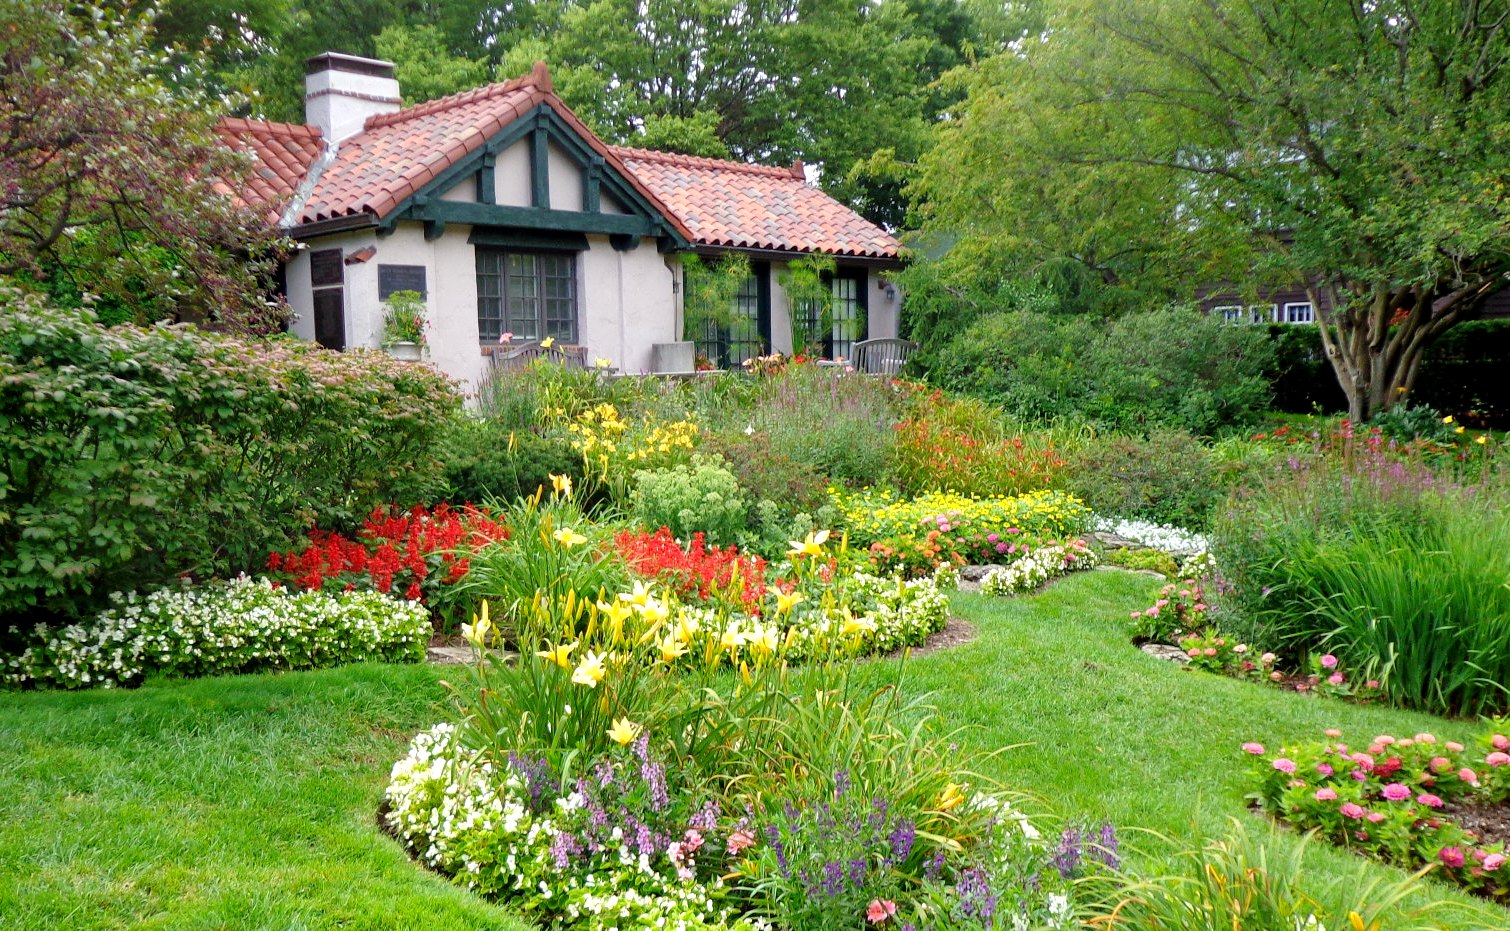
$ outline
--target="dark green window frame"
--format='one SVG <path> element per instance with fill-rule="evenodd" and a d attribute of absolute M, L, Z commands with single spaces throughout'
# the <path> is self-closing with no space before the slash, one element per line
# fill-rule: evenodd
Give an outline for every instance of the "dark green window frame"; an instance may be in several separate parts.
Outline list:
<path fill-rule="evenodd" d="M 539 340 L 550 337 L 561 343 L 576 344 L 579 336 L 576 253 L 557 251 L 533 251 L 476 246 L 479 339 L 484 342 L 497 342 L 503 333 L 511 333 L 514 340 Z"/>

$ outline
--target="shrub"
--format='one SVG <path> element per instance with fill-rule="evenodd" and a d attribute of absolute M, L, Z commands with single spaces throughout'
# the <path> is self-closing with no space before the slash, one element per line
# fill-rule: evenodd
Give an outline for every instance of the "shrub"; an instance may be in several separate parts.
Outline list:
<path fill-rule="evenodd" d="M 782 515 L 788 518 L 800 513 L 814 513 L 827 502 L 828 478 L 817 471 L 810 463 L 799 461 L 772 446 L 769 436 L 751 428 L 747 431 L 739 430 L 732 433 L 709 435 L 706 447 L 722 456 L 725 467 L 734 474 L 740 487 L 746 490 L 754 501 L 769 501 L 776 505 Z"/>
<path fill-rule="evenodd" d="M 1204 527 L 1217 504 L 1225 497 L 1212 455 L 1196 437 L 1180 431 L 1164 430 L 1145 438 L 1123 435 L 1106 436 L 1069 453 L 1063 487 L 1100 514 L 1192 527 Z"/>
<path fill-rule="evenodd" d="M 1103 564 L 1135 571 L 1154 572 L 1167 577 L 1178 573 L 1179 563 L 1167 553 L 1156 549 L 1132 548 L 1117 548 L 1108 550 L 1100 557 Z"/>
<path fill-rule="evenodd" d="M 6 660 L 6 682 L 12 685 L 40 684 L 69 688 L 118 685 L 137 681 L 145 675 L 196 676 L 276 669 L 308 669 L 369 660 L 422 662 L 431 630 L 428 614 L 421 606 L 373 592 L 290 592 L 265 579 L 242 577 L 227 583 L 112 596 L 112 607 L 89 622 L 42 634 L 34 645 Z"/>
<path fill-rule="evenodd" d="M 549 485 L 551 474 L 569 475 L 579 482 L 583 476 L 583 459 L 565 438 L 540 434 L 528 429 L 506 429 L 501 422 L 462 416 L 457 418 L 446 434 L 440 453 L 444 466 L 445 497 L 451 504 L 507 502 L 534 494 L 540 487 Z"/>
<path fill-rule="evenodd" d="M 806 364 L 794 364 L 762 380 L 762 392 L 753 410 L 751 427 L 765 438 L 775 452 L 835 481 L 856 485 L 868 483 L 888 473 L 892 457 L 895 389 L 883 379 L 840 376 L 829 370 Z"/>
<path fill-rule="evenodd" d="M 1510 574 L 1510 511 L 1502 479 L 1491 475 L 1470 486 L 1454 485 L 1421 463 L 1393 458 L 1383 445 L 1364 445 L 1323 461 L 1300 463 L 1239 504 L 1218 526 L 1216 556 L 1234 586 L 1229 600 L 1240 613 L 1243 633 L 1296 656 L 1322 651 L 1336 655 L 1363 677 L 1377 681 L 1390 701 L 1434 711 L 1467 714 L 1498 710 L 1510 705 L 1503 683 L 1510 682 L 1510 590 L 1502 584 Z"/>
<path fill-rule="evenodd" d="M 716 462 L 697 458 L 691 466 L 681 465 L 668 469 L 646 470 L 635 473 L 634 489 L 630 496 L 629 509 L 631 518 L 646 528 L 667 528 L 679 539 L 690 539 L 696 532 L 714 544 L 730 544 L 739 540 L 746 530 L 748 504 L 733 474 Z"/>
<path fill-rule="evenodd" d="M 348 529 L 385 501 L 408 503 L 428 497 L 440 469 L 433 450 L 438 432 L 461 402 L 447 381 L 426 367 L 401 363 L 375 352 L 332 353 L 293 339 L 241 340 L 186 327 L 102 327 L 88 311 L 64 311 L 0 292 L 0 476 L 0 617 L 32 610 L 82 618 L 108 592 L 158 583 L 185 573 L 204 576 L 258 567 L 268 551 L 288 546 L 311 524 Z"/>
<path fill-rule="evenodd" d="M 955 428 L 923 417 L 904 421 L 896 425 L 896 451 L 893 474 L 903 492 L 947 491 L 967 495 L 1011 495 L 1057 486 L 1065 461 L 1042 434 L 1027 434 L 997 439 L 990 437 L 990 429 Z"/>

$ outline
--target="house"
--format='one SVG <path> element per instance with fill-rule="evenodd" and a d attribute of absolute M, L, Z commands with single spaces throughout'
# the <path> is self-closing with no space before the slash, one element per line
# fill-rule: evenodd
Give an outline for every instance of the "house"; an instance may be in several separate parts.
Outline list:
<path fill-rule="evenodd" d="M 327 52 L 308 60 L 306 80 L 306 125 L 229 118 L 218 126 L 222 140 L 251 154 L 257 166 L 251 188 L 237 195 L 260 206 L 300 247 L 284 269 L 285 294 L 297 317 L 293 331 L 333 349 L 381 344 L 385 299 L 398 290 L 418 291 L 426 301 L 429 361 L 473 388 L 486 376 L 501 339 L 544 339 L 587 347 L 587 359 L 605 359 L 622 372 L 655 371 L 658 347 L 683 340 L 683 256 L 743 253 L 752 265 L 728 324 L 704 335 L 706 349 L 728 365 L 765 351 L 792 351 L 792 309 L 780 286 L 789 263 L 817 252 L 834 257 L 832 327 L 826 348 L 841 357 L 854 339 L 896 336 L 901 298 L 881 273 L 899 266 L 897 239 L 806 182 L 801 164 L 779 168 L 610 146 L 592 133 L 556 95 L 543 63 L 525 77 L 402 108 L 391 63 Z"/>

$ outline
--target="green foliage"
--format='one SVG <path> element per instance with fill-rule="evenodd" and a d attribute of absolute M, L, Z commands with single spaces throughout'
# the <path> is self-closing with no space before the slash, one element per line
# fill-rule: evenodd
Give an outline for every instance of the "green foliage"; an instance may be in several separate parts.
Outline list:
<path fill-rule="evenodd" d="M 1156 572 L 1170 578 L 1179 572 L 1179 563 L 1175 558 L 1159 550 L 1143 548 L 1118 548 L 1105 551 L 1100 558 L 1103 564 L 1132 570 Z"/>
<path fill-rule="evenodd" d="M 1102 328 L 1082 316 L 1053 316 L 1030 312 L 1008 312 L 985 317 L 953 339 L 937 356 L 930 375 L 943 387 L 977 395 L 1002 406 L 1010 416 L 1039 423 L 1058 418 L 1076 419 L 1126 431 L 1140 432 L 1165 427 L 1206 434 L 1226 425 L 1249 423 L 1268 402 L 1268 386 L 1263 376 L 1269 364 L 1270 349 L 1264 335 L 1249 328 L 1231 326 L 1192 310 L 1169 309 L 1124 315 Z"/>
<path fill-rule="evenodd" d="M 392 293 L 384 305 L 384 321 L 383 342 L 385 346 L 402 342 L 421 344 L 426 342 L 425 332 L 428 326 L 425 301 L 422 295 L 412 290 L 405 290 Z"/>
<path fill-rule="evenodd" d="M 1117 434 L 1100 437 L 1069 454 L 1064 487 L 1099 514 L 1198 528 L 1205 527 L 1215 506 L 1225 497 L 1211 452 L 1195 436 L 1176 430 L 1160 430 L 1145 438 Z"/>
<path fill-rule="evenodd" d="M 1218 522 L 1215 554 L 1223 572 L 1233 580 L 1242 629 L 1289 656 L 1325 650 L 1368 679 L 1378 680 L 1389 701 L 1444 713 L 1468 714 L 1505 709 L 1510 703 L 1504 684 L 1510 681 L 1510 592 L 1502 583 L 1510 574 L 1510 531 L 1503 475 L 1488 475 L 1469 488 L 1452 485 L 1418 462 L 1388 461 L 1382 452 L 1357 452 L 1350 458 L 1305 465 L 1277 477 Z"/>
<path fill-rule="evenodd" d="M 708 158 L 727 159 L 731 156 L 728 146 L 719 136 L 720 114 L 711 110 L 698 110 L 687 116 L 669 114 L 647 116 L 637 135 L 626 140 L 627 144 L 658 151 L 673 152 Z"/>
<path fill-rule="evenodd" d="M 791 344 L 795 355 L 822 356 L 825 342 L 833 330 L 833 292 L 827 276 L 831 276 L 837 266 L 834 257 L 815 253 L 789 263 L 784 271 L 778 275 L 778 282 L 788 301 L 788 315 L 791 326 Z"/>
<path fill-rule="evenodd" d="M 378 57 L 394 63 L 396 76 L 406 106 L 474 88 L 489 82 L 490 74 L 487 60 L 452 53 L 442 31 L 434 24 L 392 24 L 384 27 L 376 35 L 375 50 Z"/>
<path fill-rule="evenodd" d="M 148 674 L 187 677 L 284 669 L 307 669 L 372 660 L 422 662 L 431 631 L 428 613 L 419 605 L 372 592 L 293 592 L 268 581 L 242 577 L 225 584 L 114 595 L 111 608 L 83 624 L 69 626 L 38 640 L 17 655 L 4 658 L 4 682 L 10 686 L 106 687 L 137 682 Z"/>
<path fill-rule="evenodd" d="M 774 453 L 799 463 L 830 480 L 861 485 L 887 474 L 895 441 L 892 428 L 894 421 L 892 387 L 881 379 L 845 378 L 811 365 L 795 365 L 762 382 L 762 391 L 751 414 L 751 428 L 765 439 Z"/>
<path fill-rule="evenodd" d="M 743 254 L 732 253 L 715 260 L 708 260 L 694 254 L 681 257 L 684 279 L 684 338 L 691 340 L 704 340 L 710 328 L 722 329 L 730 326 L 734 319 L 735 301 L 737 294 L 751 273 L 750 261 Z"/>
<path fill-rule="evenodd" d="M 1457 427 L 1453 425 L 1455 418 L 1450 417 L 1444 418 L 1440 412 L 1430 406 L 1405 404 L 1399 404 L 1377 415 L 1371 422 L 1371 426 L 1378 427 L 1384 438 L 1404 443 L 1419 440 L 1446 445 L 1454 445 Z"/>
<path fill-rule="evenodd" d="M 748 503 L 734 475 L 716 461 L 697 456 L 691 465 L 636 472 L 629 507 L 630 516 L 642 526 L 650 530 L 667 527 L 677 539 L 686 540 L 701 531 L 710 545 L 726 545 L 740 542 L 747 526 Z"/>
<path fill-rule="evenodd" d="M 440 430 L 461 402 L 447 382 L 426 368 L 396 362 L 379 353 L 355 351 L 337 355 L 292 339 L 247 341 L 184 327 L 101 327 L 87 311 L 55 310 L 39 300 L 0 292 L 0 570 L 0 616 L 31 610 L 81 617 L 110 591 L 138 588 L 185 574 L 203 576 L 256 567 L 270 550 L 287 549 L 307 527 L 352 528 L 377 505 L 427 500 L 439 471 L 434 448 Z"/>
<path fill-rule="evenodd" d="M 444 466 L 445 500 L 455 504 L 495 501 L 509 502 L 520 497 L 532 495 L 543 486 L 550 487 L 550 475 L 567 475 L 578 481 L 582 478 L 583 461 L 567 440 L 553 436 L 545 436 L 529 430 L 511 430 L 494 421 L 463 415 L 457 418 L 445 434 L 439 454 Z"/>

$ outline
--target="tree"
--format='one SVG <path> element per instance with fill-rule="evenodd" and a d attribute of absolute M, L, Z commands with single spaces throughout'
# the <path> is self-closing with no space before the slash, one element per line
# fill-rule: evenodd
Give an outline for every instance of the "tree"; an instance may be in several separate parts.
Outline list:
<path fill-rule="evenodd" d="M 1367 418 L 1409 393 L 1424 347 L 1508 283 L 1510 93 L 1504 67 L 1510 59 L 1510 5 L 1503 0 L 1421 3 L 1406 0 L 1177 0 L 1153 5 L 1135 0 L 1079 0 L 1056 11 L 1045 32 L 982 67 L 981 74 L 1031 75 L 1028 93 L 1001 92 L 980 78 L 949 145 L 978 156 L 969 168 L 1020 189 L 1036 182 L 1034 171 L 1048 172 L 1045 191 L 1067 193 L 1051 203 L 1007 202 L 987 221 L 995 230 L 1040 229 L 1049 233 L 1040 254 L 1071 254 L 1093 222 L 1070 222 L 1055 234 L 1053 217 L 1085 205 L 1075 187 L 1135 194 L 1107 202 L 1108 247 L 1131 263 L 1150 263 L 1168 281 L 1258 280 L 1302 285 L 1310 292 L 1327 352 L 1356 419 Z M 950 180 L 942 148 L 927 181 L 935 196 Z M 941 196 L 936 220 L 947 223 L 952 215 Z M 1008 102 L 1023 108 L 1014 116 L 998 112 Z"/>
<path fill-rule="evenodd" d="M 21 0 L 0 8 L 0 274 L 65 299 L 95 301 L 104 315 L 117 320 L 201 319 L 244 331 L 270 328 L 280 322 L 280 308 L 265 303 L 260 276 L 270 271 L 281 241 L 260 211 L 237 205 L 225 189 L 240 190 L 248 165 L 218 142 L 212 131 L 216 104 L 204 95 L 171 92 L 157 76 L 164 56 L 149 51 L 149 21 L 96 9 L 74 16 L 63 0 Z"/>

